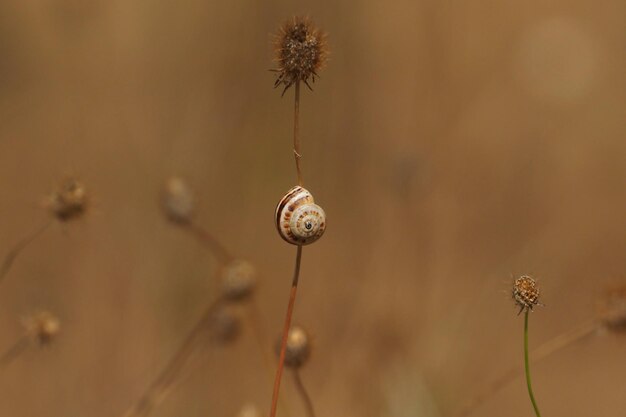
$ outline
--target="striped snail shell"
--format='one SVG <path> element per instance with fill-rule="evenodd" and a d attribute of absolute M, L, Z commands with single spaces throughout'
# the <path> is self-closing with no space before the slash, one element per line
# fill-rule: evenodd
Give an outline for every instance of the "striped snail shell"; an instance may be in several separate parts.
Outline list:
<path fill-rule="evenodd" d="M 325 230 L 326 222 L 326 218 L 324 210 L 314 202 L 313 197 L 309 191 L 300 186 L 295 186 L 287 192 L 287 193 L 278 203 L 275 214 L 276 226 L 279 233 L 282 238 L 289 243 L 296 245 L 307 245 L 312 243 L 321 237 Z"/>

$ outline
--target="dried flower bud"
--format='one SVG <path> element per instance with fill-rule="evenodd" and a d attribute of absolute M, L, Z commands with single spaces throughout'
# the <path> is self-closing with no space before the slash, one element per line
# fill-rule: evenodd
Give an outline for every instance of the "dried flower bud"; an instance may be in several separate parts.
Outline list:
<path fill-rule="evenodd" d="M 234 308 L 227 306 L 220 306 L 214 313 L 211 319 L 210 328 L 211 335 L 214 340 L 222 343 L 226 343 L 234 341 L 240 333 L 241 327 L 241 320 Z"/>
<path fill-rule="evenodd" d="M 195 206 L 195 197 L 191 189 L 181 178 L 175 177 L 171 177 L 165 182 L 162 197 L 163 209 L 170 220 L 179 223 L 186 223 L 191 220 Z"/>
<path fill-rule="evenodd" d="M 60 320 L 55 316 L 47 311 L 43 311 L 25 320 L 25 325 L 27 332 L 41 345 L 47 345 L 51 343 L 60 331 Z"/>
<path fill-rule="evenodd" d="M 275 83 L 275 87 L 284 83 L 283 94 L 292 84 L 302 81 L 310 88 L 308 81 L 310 79 L 314 82 L 320 70 L 325 64 L 328 54 L 327 45 L 325 35 L 306 18 L 300 17 L 295 17 L 282 25 L 280 32 L 276 37 L 274 44 L 278 66 L 276 70 L 278 76 Z"/>
<path fill-rule="evenodd" d="M 285 366 L 296 368 L 300 367 L 306 363 L 310 355 L 311 349 L 310 342 L 310 338 L 307 332 L 300 326 L 295 325 L 290 328 L 287 338 L 287 342 L 285 356 Z M 280 354 L 280 340 L 278 340 L 277 347 L 277 354 Z"/>
<path fill-rule="evenodd" d="M 262 417 L 262 413 L 258 407 L 252 404 L 247 404 L 242 407 L 242 408 L 237 415 L 237 417 Z"/>
<path fill-rule="evenodd" d="M 626 331 L 626 286 L 609 289 L 605 292 L 598 303 L 598 311 L 600 319 L 607 328 L 614 331 Z"/>
<path fill-rule="evenodd" d="M 88 196 L 84 184 L 75 178 L 69 177 L 62 181 L 58 187 L 46 200 L 46 206 L 55 217 L 62 221 L 67 221 L 78 218 L 84 214 L 88 205 Z"/>
<path fill-rule="evenodd" d="M 527 310 L 533 310 L 534 306 L 539 304 L 539 289 L 534 279 L 527 275 L 523 275 L 515 280 L 512 295 L 516 303 L 520 308 L 520 312 Z"/>
<path fill-rule="evenodd" d="M 256 272 L 254 267 L 248 262 L 244 260 L 234 260 L 222 268 L 221 272 L 222 288 L 222 292 L 225 298 L 232 301 L 239 301 L 245 299 L 253 293 L 256 283 Z"/>

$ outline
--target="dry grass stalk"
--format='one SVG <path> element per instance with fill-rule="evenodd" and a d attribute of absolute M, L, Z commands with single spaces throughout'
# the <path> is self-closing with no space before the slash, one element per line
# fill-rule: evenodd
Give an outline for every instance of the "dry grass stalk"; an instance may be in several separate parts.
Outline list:
<path fill-rule="evenodd" d="M 275 82 L 275 87 L 281 84 L 285 85 L 283 95 L 291 85 L 295 85 L 294 110 L 293 150 L 295 161 L 298 185 L 303 186 L 303 179 L 300 161 L 302 157 L 300 149 L 299 124 L 300 94 L 300 81 L 310 88 L 309 79 L 313 82 L 318 75 L 319 70 L 324 66 L 328 53 L 325 35 L 306 18 L 295 17 L 283 25 L 274 43 L 278 76 Z M 280 386 L 285 360 L 289 332 L 294 309 L 299 279 L 302 254 L 302 244 L 297 244 L 295 266 L 283 328 L 278 364 L 273 388 L 270 412 L 270 417 L 276 416 Z"/>

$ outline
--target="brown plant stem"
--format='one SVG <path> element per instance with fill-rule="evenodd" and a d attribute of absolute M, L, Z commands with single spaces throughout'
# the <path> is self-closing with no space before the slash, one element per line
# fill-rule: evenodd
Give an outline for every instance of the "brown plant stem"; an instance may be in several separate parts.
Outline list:
<path fill-rule="evenodd" d="M 15 359 L 28 347 L 30 343 L 30 339 L 29 335 L 23 335 L 9 348 L 0 356 L 0 368 L 3 368 L 11 363 Z"/>
<path fill-rule="evenodd" d="M 231 253 L 206 229 L 194 222 L 191 222 L 186 225 L 186 229 L 195 236 L 197 240 L 207 247 L 213 252 L 220 262 L 224 264 L 227 264 L 234 259 Z"/>
<path fill-rule="evenodd" d="M 269 348 L 271 345 L 264 328 L 261 324 L 259 319 L 261 316 L 261 312 L 255 300 L 251 299 L 246 309 L 246 317 L 250 325 L 250 329 L 258 346 L 259 351 L 261 352 L 264 364 L 269 376 L 270 382 L 273 382 L 273 361 L 274 363 L 272 352 Z"/>
<path fill-rule="evenodd" d="M 299 125 L 299 118 L 300 96 L 300 82 L 296 80 L 295 87 L 294 114 L 294 147 L 293 149 L 295 160 L 297 175 L 298 185 L 303 186 L 303 182 L 300 163 L 302 156 L 300 152 Z"/>
<path fill-rule="evenodd" d="M 35 232 L 16 243 L 12 249 L 8 252 L 3 261 L 0 267 L 0 283 L 2 282 L 19 254 L 34 240 L 40 235 L 52 224 L 53 220 L 49 220 L 41 227 L 35 231 Z"/>
<path fill-rule="evenodd" d="M 273 373 L 273 369 L 275 362 L 273 352 L 270 348 L 271 344 L 268 338 L 264 327 L 259 320 L 262 316 L 262 313 L 257 304 L 256 300 L 253 298 L 248 304 L 246 311 L 246 316 L 255 340 L 258 346 L 258 349 L 262 356 L 269 383 L 272 384 L 274 376 Z M 284 397 L 279 397 L 280 406 L 287 411 L 287 415 L 291 415 L 289 403 L 285 401 Z"/>
<path fill-rule="evenodd" d="M 124 417 L 139 416 L 146 416 L 159 404 L 164 400 L 169 389 L 176 380 L 182 370 L 196 347 L 203 333 L 209 326 L 214 313 L 222 304 L 225 300 L 218 298 L 207 307 L 201 317 L 187 335 L 182 344 L 173 356 L 135 404 L 124 414 Z"/>
<path fill-rule="evenodd" d="M 311 399 L 308 393 L 305 388 L 303 383 L 298 369 L 293 369 L 292 374 L 293 372 L 294 384 L 297 391 L 301 397 L 303 401 L 306 412 L 306 417 L 315 417 L 314 407 Z"/>
<path fill-rule="evenodd" d="M 591 319 L 581 323 L 577 326 L 553 338 L 539 346 L 530 353 L 530 358 L 532 362 L 537 362 L 549 356 L 557 351 L 570 345 L 584 338 L 592 333 L 597 329 L 600 323 L 595 319 Z M 454 414 L 455 417 L 468 417 L 480 406 L 515 379 L 519 377 L 524 373 L 524 369 L 520 367 L 512 367 L 490 383 L 483 390 L 477 394 L 468 402 L 463 407 L 460 411 Z"/>
<path fill-rule="evenodd" d="M 271 407 L 270 413 L 270 417 L 275 417 L 276 413 L 278 399 L 280 386 L 284 365 L 287 340 L 292 318 L 295 301 L 299 277 L 302 252 L 302 246 L 298 244 L 297 249 L 294 275 L 292 282 L 287 310 L 284 323 L 278 365 L 274 382 Z"/>

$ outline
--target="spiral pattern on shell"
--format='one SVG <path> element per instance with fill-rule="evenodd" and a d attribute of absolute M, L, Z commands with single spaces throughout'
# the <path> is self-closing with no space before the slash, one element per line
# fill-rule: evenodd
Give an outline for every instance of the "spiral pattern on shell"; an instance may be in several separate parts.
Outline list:
<path fill-rule="evenodd" d="M 326 218 L 324 210 L 318 205 L 314 203 L 313 197 L 309 191 L 300 186 L 295 186 L 280 200 L 277 206 L 275 214 L 276 226 L 279 233 L 282 238 L 289 243 L 296 245 L 307 245 L 313 243 L 322 236 L 325 230 L 326 222 Z"/>

